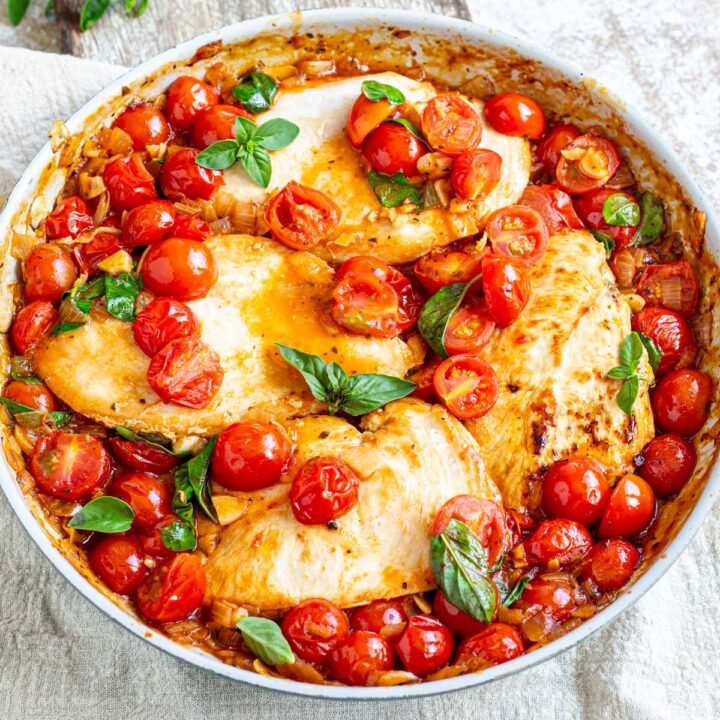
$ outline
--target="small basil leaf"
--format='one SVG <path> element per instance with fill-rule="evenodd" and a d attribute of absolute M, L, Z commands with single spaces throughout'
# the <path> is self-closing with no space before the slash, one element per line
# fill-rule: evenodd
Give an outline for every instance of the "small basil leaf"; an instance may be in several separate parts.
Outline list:
<path fill-rule="evenodd" d="M 272 103 L 278 88 L 278 82 L 270 76 L 261 72 L 253 72 L 244 76 L 241 80 L 239 85 L 233 87 L 232 92 L 234 97 L 245 105 L 247 109 L 256 114 L 268 110 Z"/>
<path fill-rule="evenodd" d="M 607 377 L 614 379 L 625 379 L 633 374 L 624 366 L 616 366 L 607 372 Z"/>
<path fill-rule="evenodd" d="M 300 131 L 299 126 L 289 121 L 279 118 L 275 118 L 264 123 L 258 127 L 253 139 L 257 144 L 271 151 L 282 149 L 292 143 L 297 137 Z"/>
<path fill-rule="evenodd" d="M 131 526 L 134 519 L 134 513 L 130 505 L 121 499 L 111 496 L 100 496 L 83 506 L 69 521 L 68 526 L 75 529 L 105 533 L 109 534 L 126 532 Z"/>
<path fill-rule="evenodd" d="M 327 379 L 327 385 L 330 390 L 336 393 L 341 393 L 346 389 L 348 380 L 347 372 L 336 362 L 331 362 L 325 366 L 325 376 Z"/>
<path fill-rule="evenodd" d="M 426 144 L 425 140 L 419 131 L 410 121 L 405 118 L 390 118 L 385 122 L 391 122 L 399 124 L 403 126 L 424 143 Z"/>
<path fill-rule="evenodd" d="M 392 176 L 380 173 L 375 170 L 371 170 L 367 179 L 375 194 L 383 207 L 398 207 L 408 200 L 419 209 L 423 207 L 422 202 L 423 198 L 422 187 L 411 184 L 401 171 Z"/>
<path fill-rule="evenodd" d="M 649 362 L 654 372 L 656 373 L 663 354 L 660 349 L 650 337 L 642 333 L 638 333 L 640 339 L 648 355 Z"/>
<path fill-rule="evenodd" d="M 509 608 L 518 600 L 525 588 L 538 572 L 536 567 L 518 581 L 502 600 L 501 603 L 504 607 Z"/>
<path fill-rule="evenodd" d="M 623 340 L 620 346 L 619 355 L 620 364 L 628 369 L 628 374 L 635 372 L 642 357 L 643 351 L 643 344 L 638 333 L 633 331 Z"/>
<path fill-rule="evenodd" d="M 195 159 L 197 165 L 208 169 L 217 170 L 225 169 L 231 167 L 237 159 L 238 149 L 238 143 L 234 140 L 222 140 L 211 144 L 197 155 Z"/>
<path fill-rule="evenodd" d="M 219 522 L 216 510 L 213 503 L 208 480 L 209 467 L 215 445 L 217 440 L 217 436 L 211 438 L 201 452 L 175 471 L 177 485 L 177 474 L 181 473 L 187 475 L 187 480 L 182 479 L 180 483 L 183 487 L 185 482 L 189 483 L 197 503 L 208 517 L 215 523 Z"/>
<path fill-rule="evenodd" d="M 636 373 L 626 379 L 616 397 L 617 404 L 628 417 L 632 417 L 632 408 L 634 403 L 637 398 L 639 391 L 639 378 Z"/>
<path fill-rule="evenodd" d="M 13 417 L 29 413 L 36 415 L 49 415 L 58 427 L 62 426 L 68 422 L 72 416 L 72 412 L 54 411 L 50 411 L 46 413 L 9 399 L 10 398 L 0 397 L 0 403 L 6 407 Z"/>
<path fill-rule="evenodd" d="M 362 92 L 367 98 L 373 102 L 377 102 L 381 100 L 385 99 L 392 104 L 398 105 L 403 103 L 407 100 L 404 95 L 398 88 L 372 80 L 367 80 L 362 83 Z"/>
<path fill-rule="evenodd" d="M 77 304 L 82 300 L 91 300 L 104 296 L 106 288 L 104 275 L 100 275 L 94 279 L 89 283 L 81 285 L 75 285 L 68 294 Z M 87 312 L 89 312 L 89 305 L 88 308 Z"/>
<path fill-rule="evenodd" d="M 275 666 L 295 663 L 295 657 L 278 624 L 270 619 L 259 617 L 244 617 L 237 624 L 237 628 L 241 632 L 244 642 L 253 654 L 268 665 Z"/>
<path fill-rule="evenodd" d="M 76 323 L 60 322 L 51 330 L 50 335 L 55 336 L 78 329 L 84 326 L 86 323 Z"/>
<path fill-rule="evenodd" d="M 18 381 L 31 385 L 42 385 L 44 381 L 34 376 L 23 375 L 13 372 L 10 373 L 12 379 Z"/>
<path fill-rule="evenodd" d="M 165 547 L 175 552 L 191 551 L 195 549 L 197 542 L 196 533 L 193 525 L 186 522 L 175 521 L 161 529 L 161 541 Z"/>
<path fill-rule="evenodd" d="M 299 371 L 303 376 L 311 392 L 315 398 L 320 401 L 326 401 L 328 381 L 326 370 L 327 365 L 319 356 L 303 352 L 281 344 L 275 343 L 283 358 L 287 362 Z"/>
<path fill-rule="evenodd" d="M 665 223 L 663 203 L 652 192 L 644 192 L 640 197 L 640 203 L 642 211 L 642 218 L 636 234 L 632 244 L 640 246 L 650 244 L 658 238 L 664 227 Z"/>
<path fill-rule="evenodd" d="M 190 458 L 191 454 L 187 452 L 176 452 L 160 443 L 153 440 L 141 433 L 136 433 L 128 428 L 121 426 L 116 426 L 115 430 L 120 437 L 131 442 L 142 443 L 162 451 L 179 459 L 184 460 Z"/>
<path fill-rule="evenodd" d="M 253 138 L 257 130 L 256 124 L 251 120 L 242 116 L 238 116 L 235 121 L 234 128 L 235 130 L 236 140 L 239 145 L 243 145 Z"/>
<path fill-rule="evenodd" d="M 272 170 L 270 157 L 266 149 L 257 145 L 252 151 L 242 147 L 239 154 L 240 161 L 251 180 L 263 188 L 267 188 L 272 176 Z"/>
<path fill-rule="evenodd" d="M 614 193 L 607 198 L 603 204 L 602 211 L 603 218 L 609 225 L 625 227 L 635 227 L 640 221 L 640 207 L 636 201 L 622 193 Z"/>
<path fill-rule="evenodd" d="M 8 0 L 8 16 L 12 25 L 17 26 L 22 20 L 30 4 L 30 0 Z"/>
<path fill-rule="evenodd" d="M 128 322 L 134 321 L 135 317 L 135 301 L 139 291 L 139 287 L 137 282 L 131 274 L 124 272 L 116 275 L 107 274 L 105 277 L 105 288 L 106 306 L 109 313 L 119 319 Z"/>
<path fill-rule="evenodd" d="M 615 247 L 615 243 L 612 237 L 600 231 L 596 230 L 591 230 L 593 235 L 598 242 L 602 243 L 605 249 L 606 258 L 610 257 Z"/>
<path fill-rule="evenodd" d="M 378 374 L 357 374 L 349 377 L 347 381 L 347 387 L 344 398 L 340 404 L 340 409 L 349 414 L 355 416 L 363 415 L 394 400 L 407 396 L 417 387 L 414 383 L 397 377 Z"/>
<path fill-rule="evenodd" d="M 98 21 L 104 14 L 110 4 L 110 0 L 85 0 L 82 7 L 81 11 L 79 24 L 80 28 L 83 32 Z"/>

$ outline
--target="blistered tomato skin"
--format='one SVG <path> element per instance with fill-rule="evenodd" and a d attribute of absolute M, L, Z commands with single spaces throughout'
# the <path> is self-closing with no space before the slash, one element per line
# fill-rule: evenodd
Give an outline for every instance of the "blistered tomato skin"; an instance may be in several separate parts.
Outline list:
<path fill-rule="evenodd" d="M 121 535 L 111 535 L 103 537 L 88 553 L 88 559 L 90 567 L 93 571 L 113 592 L 123 595 L 129 595 L 137 589 L 147 573 L 147 569 L 144 563 L 144 553 L 137 537 L 132 533 Z"/>
<path fill-rule="evenodd" d="M 475 619 L 449 602 L 442 592 L 439 589 L 435 594 L 433 605 L 433 612 L 441 622 L 457 635 L 465 636 L 480 632 L 488 626 L 484 623 Z"/>
<path fill-rule="evenodd" d="M 618 590 L 628 582 L 639 562 L 640 556 L 637 548 L 626 540 L 619 538 L 612 538 L 594 545 L 587 557 L 582 571 L 579 577 L 581 581 L 591 580 L 599 590 L 604 591 Z"/>
<path fill-rule="evenodd" d="M 454 649 L 454 639 L 451 631 L 437 619 L 428 615 L 416 615 L 411 618 L 394 646 L 397 654 L 406 670 L 418 676 L 423 676 L 437 670 L 448 662 Z"/>
<path fill-rule="evenodd" d="M 500 328 L 506 327 L 515 321 L 527 304 L 531 290 L 530 281 L 524 269 L 514 259 L 501 255 L 492 254 L 485 257 L 482 263 L 482 282 L 487 310 L 490 316 Z"/>
<path fill-rule="evenodd" d="M 575 582 L 568 578 L 554 578 L 541 576 L 532 580 L 525 588 L 518 603 L 527 608 L 537 606 L 541 612 L 549 616 L 558 622 L 564 622 L 582 603 L 584 598 Z"/>
<path fill-rule="evenodd" d="M 376 128 L 387 119 L 391 117 L 396 110 L 396 106 L 383 99 L 375 103 L 362 94 L 356 100 L 351 110 L 347 127 L 347 133 L 351 143 L 357 150 L 361 147 L 366 137 Z"/>
<path fill-rule="evenodd" d="M 400 600 L 377 600 L 365 605 L 361 606 L 351 611 L 350 616 L 350 625 L 353 631 L 362 630 L 377 633 L 388 639 L 396 638 L 403 630 L 408 618 L 405 608 Z"/>
<path fill-rule="evenodd" d="M 697 311 L 699 296 L 699 286 L 691 265 L 687 259 L 683 258 L 672 262 L 657 264 L 650 264 L 646 266 L 637 284 L 637 293 L 645 300 L 648 305 L 654 305 L 676 311 L 686 319 L 691 318 Z"/>
<path fill-rule="evenodd" d="M 689 436 L 699 432 L 707 418 L 714 391 L 712 381 L 708 375 L 700 371 L 692 369 L 678 369 L 672 371 L 660 380 L 652 396 L 652 405 L 656 422 L 660 428 L 666 432 Z"/>
<path fill-rule="evenodd" d="M 200 335 L 199 321 L 191 309 L 184 302 L 168 297 L 160 297 L 153 300 L 137 314 L 132 326 L 135 342 L 145 354 L 151 357 L 164 348 L 170 341 L 185 337 L 195 337 Z"/>
<path fill-rule="evenodd" d="M 637 205 L 637 200 L 630 194 L 616 189 L 600 188 L 583 194 L 575 200 L 575 208 L 579 217 L 587 228 L 599 231 L 612 238 L 617 249 L 621 249 L 627 246 L 636 233 L 636 225 L 628 226 L 611 225 L 605 221 L 603 214 L 603 208 L 606 201 L 610 196 L 620 195 Z"/>
<path fill-rule="evenodd" d="M 406 177 L 411 177 L 417 174 L 417 163 L 419 158 L 427 152 L 425 145 L 409 130 L 401 124 L 394 122 L 384 122 L 367 136 L 362 151 L 364 155 L 376 171 L 384 174 L 393 175 L 401 171 Z"/>
<path fill-rule="evenodd" d="M 551 234 L 559 232 L 565 228 L 582 229 L 584 225 L 575 211 L 571 197 L 564 191 L 554 185 L 546 184 L 542 185 L 527 185 L 518 203 L 531 208 L 540 214 Z"/>
<path fill-rule="evenodd" d="M 68 237 L 75 238 L 84 231 L 93 227 L 94 222 L 90 207 L 84 199 L 78 196 L 70 196 L 58 202 L 52 213 L 46 219 L 45 224 L 46 238 L 50 240 Z"/>
<path fill-rule="evenodd" d="M 371 684 L 378 674 L 392 670 L 395 666 L 393 651 L 387 640 L 380 635 L 375 633 L 360 630 L 345 636 L 336 646 L 329 657 L 329 666 L 332 676 L 344 683 L 355 686 L 363 686 Z"/>
<path fill-rule="evenodd" d="M 428 293 L 434 294 L 444 287 L 452 283 L 467 282 L 480 274 L 484 253 L 454 250 L 443 252 L 433 252 L 423 256 L 417 260 L 414 266 L 414 274 Z"/>
<path fill-rule="evenodd" d="M 107 232 L 97 232 L 89 242 L 74 246 L 73 255 L 78 266 L 81 272 L 91 275 L 96 273 L 100 262 L 123 249 L 121 241 L 121 235 Z"/>
<path fill-rule="evenodd" d="M 642 452 L 643 463 L 638 470 L 638 474 L 649 483 L 656 495 L 660 497 L 667 497 L 678 493 L 691 477 L 696 465 L 697 457 L 694 445 L 688 440 L 677 434 L 659 435 L 652 439 Z"/>
<path fill-rule="evenodd" d="M 550 177 L 555 178 L 555 171 L 561 156 L 561 151 L 580 136 L 580 131 L 573 125 L 566 124 L 553 127 L 538 144 L 534 156 L 532 172 L 533 180 L 537 180 L 544 177 Z"/>
<path fill-rule="evenodd" d="M 476 658 L 495 664 L 501 664 L 524 654 L 524 647 L 522 637 L 518 630 L 512 626 L 504 623 L 493 623 L 484 627 L 474 634 L 464 639 L 458 648 L 456 663 L 469 663 Z"/>
<path fill-rule="evenodd" d="M 160 173 L 159 182 L 163 194 L 170 200 L 177 201 L 186 198 L 197 200 L 209 200 L 215 190 L 224 184 L 224 172 L 220 170 L 212 170 L 198 165 L 195 159 L 199 152 L 195 149 L 183 149 L 170 156 L 164 164 Z"/>
<path fill-rule="evenodd" d="M 35 248 L 30 254 L 25 263 L 24 272 L 25 282 L 24 295 L 26 303 L 42 300 L 48 301 L 55 304 L 59 302 L 64 292 L 70 289 L 77 278 L 77 272 L 74 264 L 69 254 L 58 245 L 52 244 L 42 244 Z"/>
<path fill-rule="evenodd" d="M 129 247 L 134 247 L 153 244 L 160 241 L 170 233 L 175 223 L 176 212 L 173 204 L 165 200 L 150 201 L 132 209 L 125 218 L 123 224 L 123 242 Z"/>
<path fill-rule="evenodd" d="M 588 552 L 592 545 L 592 536 L 585 526 L 575 521 L 563 519 L 544 520 L 530 538 L 525 542 L 525 546 L 528 562 L 532 565 L 542 565 L 550 569 L 555 569 L 569 565 L 579 560 Z"/>
<path fill-rule="evenodd" d="M 159 558 L 167 559 L 175 557 L 177 553 L 164 545 L 162 538 L 162 533 L 163 529 L 180 520 L 175 513 L 171 513 L 162 520 L 152 529 L 145 531 L 138 531 L 138 537 L 144 552 L 149 555 Z"/>
<path fill-rule="evenodd" d="M 632 317 L 632 330 L 643 333 L 651 339 L 663 353 L 655 374 L 655 378 L 660 378 L 673 369 L 686 367 L 692 364 L 697 353 L 697 349 L 692 332 L 687 322 L 679 313 L 665 308 L 650 306 L 646 306 Z"/>
<path fill-rule="evenodd" d="M 150 530 L 172 511 L 170 505 L 172 494 L 171 487 L 165 482 L 156 476 L 146 472 L 132 472 L 123 475 L 113 482 L 107 493 L 114 496 L 129 504 L 133 510 L 135 517 L 133 521 L 133 527 L 142 530 Z"/>
<path fill-rule="evenodd" d="M 250 115 L 243 109 L 230 105 L 221 104 L 206 108 L 197 114 L 192 127 L 191 136 L 193 145 L 201 150 L 218 141 L 235 138 L 235 120 L 239 116 L 251 119 Z"/>
<path fill-rule="evenodd" d="M 634 537 L 644 530 L 654 518 L 656 507 L 655 497 L 651 487 L 646 481 L 635 475 L 626 475 L 615 485 L 597 530 L 597 536 L 601 538 L 607 538 L 615 536 L 626 538 Z"/>
<path fill-rule="evenodd" d="M 119 212 L 131 209 L 145 202 L 157 198 L 157 192 L 154 179 L 144 166 L 140 155 L 133 154 L 129 156 L 119 157 L 110 161 L 103 171 L 103 180 L 108 191 L 112 210 Z"/>
<path fill-rule="evenodd" d="M 341 608 L 328 601 L 321 599 L 310 599 L 292 609 L 284 618 L 281 626 L 283 634 L 294 652 L 302 660 L 322 665 L 339 642 L 349 634 L 350 627 L 347 617 Z"/>
<path fill-rule="evenodd" d="M 179 460 L 170 454 L 143 442 L 135 442 L 116 437 L 112 437 L 109 441 L 113 455 L 122 465 L 131 470 L 154 473 L 169 473 L 177 467 Z"/>
<path fill-rule="evenodd" d="M 13 380 L 4 388 L 3 396 L 13 401 L 34 409 L 46 412 L 55 411 L 59 410 L 60 405 L 57 399 L 54 395 L 45 385 L 39 384 L 29 384 L 25 382 Z"/>
<path fill-rule="evenodd" d="M 509 136 L 527 137 L 531 139 L 538 139 L 544 134 L 546 125 L 545 115 L 539 104 L 533 99 L 518 93 L 507 92 L 491 97 L 485 105 L 484 110 L 485 118 L 496 131 Z"/>
<path fill-rule="evenodd" d="M 502 157 L 490 149 L 480 148 L 460 154 L 453 159 L 450 178 L 451 187 L 457 196 L 465 200 L 474 200 L 479 197 L 485 197 L 494 190 L 501 178 L 502 164 Z"/>
<path fill-rule="evenodd" d="M 158 145 L 169 139 L 170 131 L 167 121 L 161 112 L 149 104 L 138 104 L 123 111 L 115 120 L 112 125 L 124 131 L 131 137 L 133 148 L 136 152 L 144 151 L 148 145 Z"/>
<path fill-rule="evenodd" d="M 463 96 L 453 93 L 434 96 L 424 108 L 421 119 L 422 132 L 430 146 L 435 150 L 450 156 L 455 156 L 475 149 L 482 139 L 482 120 L 473 106 Z"/>
<path fill-rule="evenodd" d="M 218 104 L 221 97 L 215 88 L 208 84 L 203 82 L 192 76 L 182 76 L 174 81 L 168 91 L 165 112 L 171 125 L 180 130 L 189 130 L 200 111 Z"/>
<path fill-rule="evenodd" d="M 36 301 L 22 308 L 16 316 L 11 329 L 11 337 L 13 345 L 20 355 L 24 355 L 49 332 L 60 319 L 57 311 L 49 301 Z"/>

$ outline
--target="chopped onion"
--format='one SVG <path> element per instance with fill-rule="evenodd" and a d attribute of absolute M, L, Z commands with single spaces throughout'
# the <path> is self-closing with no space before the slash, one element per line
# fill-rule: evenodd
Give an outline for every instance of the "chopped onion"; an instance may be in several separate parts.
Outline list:
<path fill-rule="evenodd" d="M 319 77 L 331 74 L 335 72 L 335 62 L 331 59 L 306 59 L 300 61 L 298 64 L 298 69 L 301 74 L 303 73 L 311 77 Z"/>

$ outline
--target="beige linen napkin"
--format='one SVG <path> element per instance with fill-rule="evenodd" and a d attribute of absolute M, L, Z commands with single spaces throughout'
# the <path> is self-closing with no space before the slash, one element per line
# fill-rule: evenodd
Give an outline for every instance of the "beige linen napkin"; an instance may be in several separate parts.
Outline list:
<path fill-rule="evenodd" d="M 125 720 L 155 718 L 178 720 L 246 718 L 319 720 L 389 718 L 493 720 L 502 718 L 623 720 L 697 718 L 702 720 L 720 717 L 718 603 L 720 584 L 717 566 L 720 559 L 720 505 L 716 507 L 683 557 L 639 603 L 608 627 L 569 652 L 527 672 L 483 688 L 426 700 L 355 704 L 306 700 L 267 692 L 207 674 L 159 652 L 115 624 L 80 596 L 54 569 L 26 535 L 4 499 L 0 495 L 0 718 Z M 66 117 L 121 72 L 122 68 L 84 60 L 0 47 L 0 194 L 7 193 L 43 142 L 54 119 Z"/>

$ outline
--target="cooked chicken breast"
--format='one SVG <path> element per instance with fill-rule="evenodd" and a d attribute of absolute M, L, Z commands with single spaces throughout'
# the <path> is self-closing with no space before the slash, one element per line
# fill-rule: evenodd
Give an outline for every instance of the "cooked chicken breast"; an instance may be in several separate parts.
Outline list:
<path fill-rule="evenodd" d="M 496 369 L 500 387 L 499 401 L 485 416 L 465 424 L 478 442 L 488 471 L 501 489 L 506 506 L 519 509 L 538 506 L 542 469 L 575 451 L 593 457 L 614 473 L 631 471 L 631 460 L 654 435 L 647 383 L 643 383 L 630 420 L 614 401 L 622 382 L 605 377 L 609 369 L 618 364 L 618 350 L 623 339 L 631 332 L 630 308 L 616 288 L 614 278 L 606 262 L 603 247 L 588 231 L 567 231 L 552 237 L 547 251 L 541 261 L 531 269 L 532 291 L 528 304 L 514 325 L 497 332 L 481 354 Z M 645 355 L 638 370 L 643 377 L 653 378 Z"/>
<path fill-rule="evenodd" d="M 272 178 L 267 191 L 253 183 L 238 163 L 225 172 L 225 190 L 244 202 L 263 203 L 271 193 L 293 180 L 322 191 L 336 202 L 342 210 L 342 220 L 336 237 L 312 250 L 327 260 L 339 262 L 356 255 L 370 254 L 392 263 L 408 262 L 431 250 L 475 233 L 484 226 L 484 220 L 491 211 L 518 201 L 528 181 L 531 159 L 527 140 L 498 134 L 484 120 L 481 101 L 472 101 L 483 119 L 484 131 L 479 147 L 492 149 L 503 158 L 500 184 L 485 198 L 449 209 L 437 208 L 409 214 L 382 207 L 367 181 L 367 163 L 346 137 L 345 129 L 352 105 L 360 94 L 363 80 L 376 80 L 401 89 L 410 105 L 420 113 L 427 101 L 439 93 L 431 83 L 416 81 L 393 72 L 376 74 L 308 84 L 291 90 L 284 90 L 269 111 L 258 116 L 258 123 L 274 118 L 290 119 L 300 127 L 300 134 L 290 146 L 272 154 Z"/>
<path fill-rule="evenodd" d="M 337 520 L 337 529 L 299 524 L 288 503 L 289 481 L 262 491 L 222 496 L 222 488 L 215 488 L 215 499 L 224 527 L 217 547 L 210 553 L 205 569 L 208 584 L 206 602 L 220 599 L 265 610 L 287 608 L 311 597 L 322 597 L 344 607 L 431 589 L 435 584 L 429 560 L 430 527 L 440 506 L 455 495 L 469 493 L 499 502 L 501 497 L 486 472 L 471 435 L 445 409 L 415 400 L 399 400 L 363 418 L 360 431 L 340 418 L 319 415 L 289 422 L 288 428 L 297 438 L 298 454 L 295 469 L 306 460 L 322 455 L 338 456 L 355 470 L 361 478 L 359 502 L 349 513 Z"/>
<path fill-rule="evenodd" d="M 110 316 L 95 302 L 89 322 L 81 329 L 49 338 L 34 354 L 37 371 L 57 396 L 76 411 L 108 425 L 125 425 L 139 431 L 160 432 L 172 438 L 188 434 L 215 434 L 253 409 L 262 409 L 282 417 L 318 409 L 299 374 L 282 360 L 272 343 L 279 342 L 339 362 L 349 373 L 378 372 L 402 377 L 416 362 L 410 349 L 401 339 L 376 339 L 347 334 L 328 317 L 332 285 L 332 270 L 320 259 L 305 253 L 294 253 L 273 240 L 240 235 L 211 237 L 207 242 L 212 249 L 219 272 L 218 281 L 205 298 L 188 303 L 202 323 L 202 338 L 219 354 L 226 375 L 218 394 L 208 408 L 195 410 L 161 402 L 145 380 L 149 360 L 135 343 L 130 325 Z"/>

